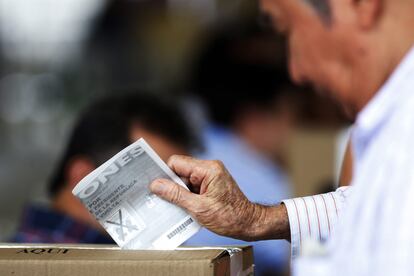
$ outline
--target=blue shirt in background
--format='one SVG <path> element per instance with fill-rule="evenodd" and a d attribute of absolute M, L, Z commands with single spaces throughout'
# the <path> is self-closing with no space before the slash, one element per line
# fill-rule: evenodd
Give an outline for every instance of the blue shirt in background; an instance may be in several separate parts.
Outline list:
<path fill-rule="evenodd" d="M 104 244 L 113 244 L 115 243 L 110 236 L 90 226 L 76 220 L 62 213 L 53 210 L 45 206 L 37 205 L 32 205 L 25 208 L 20 224 L 14 236 L 11 241 L 18 243 L 81 243 Z"/>

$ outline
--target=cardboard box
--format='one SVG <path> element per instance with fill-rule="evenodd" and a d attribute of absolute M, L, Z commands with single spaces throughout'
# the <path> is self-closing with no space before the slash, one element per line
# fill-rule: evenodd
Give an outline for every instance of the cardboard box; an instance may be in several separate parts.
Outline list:
<path fill-rule="evenodd" d="M 131 276 L 144 275 L 159 276 L 211 275 L 241 275 L 253 275 L 253 250 L 251 246 L 222 248 L 214 247 L 185 247 L 170 251 L 146 251 L 122 250 L 117 247 L 93 245 L 63 245 L 41 244 L 37 245 L 29 244 L 2 244 L 0 248 L 0 275 L 31 276 L 113 276 Z"/>

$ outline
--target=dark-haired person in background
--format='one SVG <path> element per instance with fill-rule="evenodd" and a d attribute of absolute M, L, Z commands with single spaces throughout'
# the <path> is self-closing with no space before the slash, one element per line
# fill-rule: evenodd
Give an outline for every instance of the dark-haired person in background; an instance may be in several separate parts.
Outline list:
<path fill-rule="evenodd" d="M 272 35 L 259 31 L 252 27 L 241 30 L 226 30 L 209 44 L 196 65 L 193 90 L 204 105 L 209 121 L 203 131 L 203 141 L 206 151 L 199 157 L 202 159 L 223 161 L 242 190 L 251 201 L 266 204 L 275 204 L 284 198 L 291 196 L 291 189 L 283 162 L 283 155 L 295 121 L 294 92 L 286 71 L 278 68 L 273 59 L 261 51 L 261 46 L 277 43 Z M 253 243 L 257 275 L 281 275 L 287 267 L 289 256 L 289 244 L 285 241 L 266 241 Z M 189 245 L 207 245 L 240 244 L 244 242 L 214 234 L 207 229 L 203 229 L 184 244 Z M 257 52 L 251 53 L 252 47 Z"/>
<path fill-rule="evenodd" d="M 51 202 L 50 207 L 40 206 L 30 206 L 25 209 L 20 226 L 12 241 L 18 242 L 47 243 L 113 243 L 112 239 L 104 233 L 103 229 L 76 198 L 72 195 L 71 191 L 80 180 L 119 151 L 141 137 L 145 138 L 164 160 L 173 154 L 180 153 L 188 153 L 198 148 L 198 141 L 181 114 L 174 106 L 171 101 L 163 100 L 148 94 L 133 94 L 122 96 L 105 98 L 98 101 L 87 108 L 80 116 L 74 127 L 66 149 L 52 177 L 49 188 Z"/>

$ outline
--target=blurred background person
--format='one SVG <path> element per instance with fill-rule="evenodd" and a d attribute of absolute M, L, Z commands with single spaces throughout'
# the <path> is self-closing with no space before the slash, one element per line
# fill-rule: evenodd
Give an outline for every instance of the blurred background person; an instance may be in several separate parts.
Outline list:
<path fill-rule="evenodd" d="M 167 160 L 172 154 L 188 154 L 199 147 L 197 138 L 191 131 L 188 124 L 172 101 L 168 101 L 152 95 L 135 93 L 130 95 L 104 98 L 91 105 L 80 115 L 79 119 L 75 125 L 67 146 L 49 184 L 49 192 L 51 200 L 50 206 L 31 205 L 25 209 L 20 225 L 13 239 L 16 242 L 43 243 L 113 243 L 113 241 L 77 198 L 72 195 L 72 190 L 78 182 L 100 165 L 127 146 L 142 137 L 150 144 L 163 160 Z"/>
<path fill-rule="evenodd" d="M 219 32 L 206 47 L 194 68 L 194 76 L 193 91 L 205 109 L 207 121 L 201 131 L 206 151 L 198 157 L 209 160 L 222 160 L 247 197 L 252 201 L 267 204 L 274 204 L 292 195 L 292 189 L 288 177 L 285 151 L 295 125 L 296 113 L 296 88 L 292 85 L 283 64 L 274 53 L 266 50 L 279 43 L 279 39 L 272 34 L 258 29 L 253 23 L 244 27 L 239 26 Z M 253 242 L 257 275 L 275 275 L 283 273 L 289 258 L 289 244 L 284 241 Z M 241 241 L 219 236 L 204 229 L 187 241 L 185 245 L 212 245 L 241 244 Z"/>

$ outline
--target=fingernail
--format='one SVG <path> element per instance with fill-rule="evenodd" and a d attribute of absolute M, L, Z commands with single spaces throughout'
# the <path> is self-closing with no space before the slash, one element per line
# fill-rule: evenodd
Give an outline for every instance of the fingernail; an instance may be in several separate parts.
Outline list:
<path fill-rule="evenodd" d="M 156 179 L 158 180 L 153 181 L 150 186 L 150 189 L 153 193 L 158 194 L 162 194 L 165 189 L 166 182 L 161 179 Z"/>

